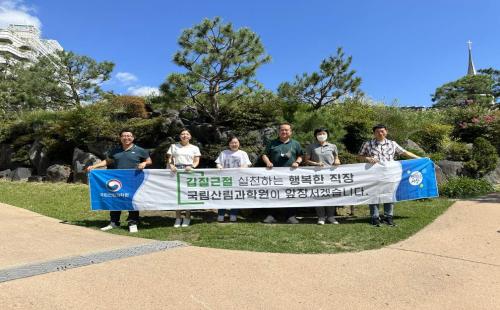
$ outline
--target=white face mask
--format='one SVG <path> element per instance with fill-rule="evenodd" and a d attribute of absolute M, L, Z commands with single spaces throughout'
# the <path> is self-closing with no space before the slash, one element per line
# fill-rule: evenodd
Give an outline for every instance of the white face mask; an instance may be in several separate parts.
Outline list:
<path fill-rule="evenodd" d="M 326 141 L 328 136 L 325 134 L 323 135 L 317 135 L 316 137 L 319 142 L 323 142 Z"/>

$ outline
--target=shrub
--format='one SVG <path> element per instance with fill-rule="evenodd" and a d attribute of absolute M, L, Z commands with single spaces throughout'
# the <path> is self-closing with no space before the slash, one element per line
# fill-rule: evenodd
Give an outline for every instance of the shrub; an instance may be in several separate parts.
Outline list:
<path fill-rule="evenodd" d="M 498 156 L 495 149 L 490 142 L 485 139 L 480 137 L 475 139 L 473 146 L 471 160 L 465 163 L 465 167 L 470 175 L 474 177 L 481 177 L 488 173 L 496 168 L 498 160 Z"/>
<path fill-rule="evenodd" d="M 368 125 L 363 123 L 357 122 L 353 122 L 346 125 L 344 128 L 347 133 L 342 139 L 341 141 L 349 152 L 356 154 L 358 153 L 363 143 L 371 138 L 369 134 L 367 134 L 369 131 Z"/>
<path fill-rule="evenodd" d="M 447 141 L 452 130 L 452 126 L 445 124 L 439 124 L 430 124 L 420 130 L 412 135 L 411 139 L 421 146 L 425 151 L 430 153 L 442 151 Z"/>
<path fill-rule="evenodd" d="M 471 151 L 467 144 L 454 141 L 453 141 L 449 143 L 449 144 L 446 148 L 445 152 L 447 160 L 458 161 L 469 161 L 471 158 Z"/>
<path fill-rule="evenodd" d="M 128 117 L 133 118 L 146 118 L 148 115 L 145 104 L 145 99 L 141 97 L 135 96 L 118 96 L 112 99 L 112 104 L 116 106 L 123 108 L 124 112 L 126 113 Z"/>
<path fill-rule="evenodd" d="M 437 153 L 433 153 L 429 155 L 429 158 L 434 162 L 441 161 L 439 160 L 444 160 L 446 157 L 443 153 L 439 152 L 435 152 Z"/>
<path fill-rule="evenodd" d="M 453 178 L 443 184 L 439 186 L 439 191 L 441 195 L 451 198 L 465 198 L 481 196 L 494 191 L 494 188 L 491 183 L 483 179 L 474 179 L 466 177 L 456 177 L 458 178 Z"/>

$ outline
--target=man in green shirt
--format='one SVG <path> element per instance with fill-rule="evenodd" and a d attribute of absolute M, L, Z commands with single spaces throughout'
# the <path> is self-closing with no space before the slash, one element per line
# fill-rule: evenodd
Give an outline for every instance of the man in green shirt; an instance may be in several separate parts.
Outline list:
<path fill-rule="evenodd" d="M 292 128 L 290 124 L 286 123 L 279 124 L 279 138 L 270 142 L 266 147 L 264 156 L 262 154 L 262 159 L 268 169 L 272 169 L 274 167 L 289 167 L 296 168 L 301 164 L 302 160 L 303 152 L 299 142 L 291 138 L 292 134 Z M 299 222 L 296 217 L 296 208 L 285 208 L 285 216 L 287 219 L 287 223 L 294 224 L 298 224 Z M 275 212 L 276 214 L 276 209 L 268 209 L 268 215 L 263 222 L 269 224 L 276 223 Z"/>

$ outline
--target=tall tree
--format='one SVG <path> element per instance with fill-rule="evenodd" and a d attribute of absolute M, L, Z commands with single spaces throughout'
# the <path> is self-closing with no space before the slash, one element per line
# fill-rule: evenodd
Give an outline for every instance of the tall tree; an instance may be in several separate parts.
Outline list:
<path fill-rule="evenodd" d="M 435 102 L 433 107 L 443 108 L 448 107 L 462 107 L 472 105 L 482 106 L 492 108 L 498 106 L 500 95 L 500 76 L 499 71 L 491 68 L 479 70 L 479 75 L 465 76 L 455 81 L 450 82 L 438 87 L 432 97 L 432 101 Z"/>
<path fill-rule="evenodd" d="M 225 98 L 231 98 L 229 104 L 236 101 L 250 89 L 258 88 L 259 84 L 254 78 L 257 70 L 261 65 L 270 61 L 270 57 L 266 53 L 258 35 L 247 28 L 233 29 L 232 23 L 223 23 L 220 17 L 212 19 L 206 19 L 192 28 L 183 31 L 177 42 L 181 48 L 173 57 L 174 63 L 184 68 L 187 72 L 170 74 L 160 88 L 163 94 L 171 98 L 187 98 L 201 112 L 212 121 L 218 122 L 221 114 L 219 95 L 229 95 Z"/>
<path fill-rule="evenodd" d="M 53 76 L 55 81 L 67 88 L 67 99 L 75 106 L 81 106 L 82 103 L 87 103 L 92 102 L 99 98 L 102 93 L 101 84 L 105 81 L 110 79 L 114 64 L 108 61 L 98 62 L 88 56 L 78 55 L 70 51 L 60 51 L 54 56 L 43 57 L 35 66 L 43 68 L 53 68 L 54 72 Z"/>
<path fill-rule="evenodd" d="M 99 85 L 104 81 L 109 79 L 114 64 L 107 62 L 98 63 L 89 57 L 76 55 L 71 52 L 62 51 L 57 54 L 43 57 L 33 64 L 20 62 L 8 61 L 0 66 L 0 112 L 5 115 L 13 112 L 40 109 L 60 110 L 79 106 L 85 102 L 91 102 L 97 99 L 102 92 Z"/>
<path fill-rule="evenodd" d="M 354 76 L 357 71 L 349 69 L 352 61 L 352 55 L 346 58 L 341 47 L 337 48 L 337 55 L 331 56 L 321 62 L 319 72 L 314 72 L 310 74 L 304 73 L 300 76 L 296 76 L 295 81 L 291 83 L 287 82 L 281 84 L 278 88 L 278 94 L 289 102 L 300 102 L 310 104 L 314 109 L 318 109 L 323 106 L 338 102 L 347 96 L 359 96 L 363 94 L 359 88 L 361 83 L 361 78 Z"/>

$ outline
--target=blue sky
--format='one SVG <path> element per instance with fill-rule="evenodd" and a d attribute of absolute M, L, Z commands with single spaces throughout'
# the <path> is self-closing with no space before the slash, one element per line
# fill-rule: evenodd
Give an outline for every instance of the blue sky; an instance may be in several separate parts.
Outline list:
<path fill-rule="evenodd" d="M 430 95 L 438 86 L 465 75 L 467 68 L 467 40 L 473 41 L 473 55 L 476 68 L 494 67 L 500 69 L 500 1 L 492 0 L 465 1 L 461 0 L 407 1 L 398 0 L 376 1 L 326 1 L 274 1 L 270 0 L 236 1 L 222 0 L 162 1 L 94 0 L 78 1 L 34 0 L 30 1 L 0 0 L 0 26 L 9 21 L 16 20 L 40 24 L 44 38 L 57 39 L 65 49 L 89 56 L 99 61 L 110 60 L 116 64 L 112 80 L 105 86 L 119 93 L 142 93 L 157 88 L 169 73 L 182 71 L 170 61 L 177 48 L 177 40 L 182 30 L 199 23 L 203 18 L 219 16 L 237 28 L 248 27 L 259 35 L 272 61 L 259 69 L 257 78 L 268 89 L 275 90 L 282 81 L 292 81 L 295 75 L 316 70 L 321 60 L 336 52 L 337 46 L 342 46 L 346 54 L 353 56 L 352 67 L 363 80 L 361 87 L 370 98 L 390 104 L 396 100 L 401 105 L 431 105 Z"/>

